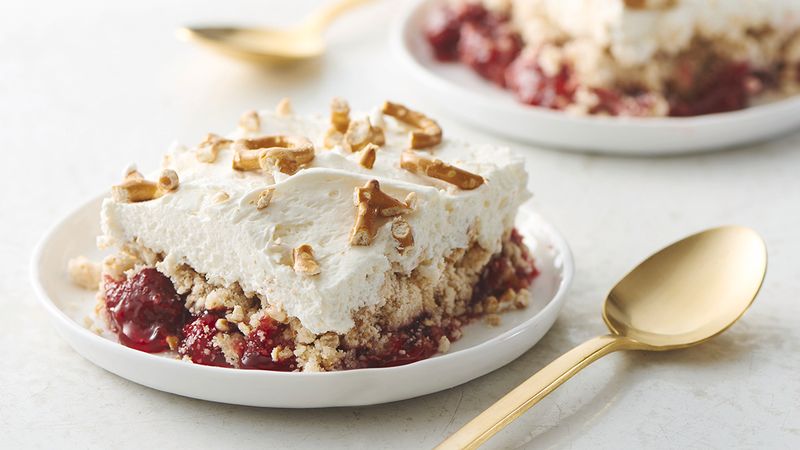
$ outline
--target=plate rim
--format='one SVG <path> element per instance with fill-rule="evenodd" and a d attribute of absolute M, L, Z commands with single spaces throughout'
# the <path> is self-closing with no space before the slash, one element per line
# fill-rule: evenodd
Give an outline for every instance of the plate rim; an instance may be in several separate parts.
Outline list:
<path fill-rule="evenodd" d="M 447 89 L 467 98 L 477 105 L 486 106 L 517 116 L 526 115 L 533 119 L 555 120 L 574 125 L 588 127 L 603 127 L 615 132 L 625 130 L 629 132 L 633 126 L 639 130 L 682 131 L 689 129 L 729 125 L 754 119 L 765 114 L 778 114 L 800 107 L 800 93 L 734 111 L 685 117 L 632 117 L 577 115 L 521 103 L 517 101 L 509 102 L 494 101 L 483 94 L 475 92 L 428 69 L 407 44 L 407 35 L 413 31 L 415 23 L 414 19 L 421 9 L 445 0 L 412 0 L 394 21 L 390 38 L 390 45 L 395 54 L 400 56 L 401 63 L 415 77 L 439 90 Z M 707 145 L 695 150 L 655 150 L 646 152 L 616 151 L 601 149 L 577 149 L 572 145 L 565 143 L 556 147 L 572 151 L 630 155 L 663 155 L 700 152 L 718 148 L 730 147 L 731 143 L 720 146 Z M 766 139 L 755 135 L 751 140 L 741 140 L 742 144 Z M 492 133 L 510 137 L 507 133 L 493 131 Z"/>
<path fill-rule="evenodd" d="M 288 372 L 235 369 L 191 364 L 181 360 L 135 350 L 98 335 L 80 324 L 59 308 L 47 292 L 40 267 L 47 258 L 45 251 L 60 229 L 87 208 L 96 203 L 100 203 L 108 194 L 103 193 L 88 200 L 69 210 L 50 226 L 36 244 L 30 261 L 29 274 L 38 302 L 48 313 L 51 324 L 59 333 L 62 339 L 83 358 L 104 369 L 91 358 L 76 349 L 69 338 L 63 335 L 61 327 L 78 334 L 92 343 L 103 346 L 108 350 L 129 358 L 134 363 L 145 360 L 150 363 L 169 369 L 200 371 L 210 375 L 233 376 L 243 380 L 276 378 L 288 380 L 321 380 L 332 381 L 371 375 L 391 374 L 396 376 L 429 365 L 441 364 L 451 359 L 467 356 L 504 342 L 525 331 L 535 322 L 550 313 L 558 314 L 562 308 L 574 278 L 575 269 L 572 251 L 563 235 L 548 221 L 541 216 L 529 200 L 519 207 L 529 209 L 525 212 L 534 215 L 551 241 L 554 250 L 561 260 L 561 279 L 552 298 L 541 310 L 514 327 L 500 334 L 471 347 L 419 361 L 411 364 L 393 367 L 356 369 L 327 372 Z M 544 333 L 550 332 L 551 324 Z"/>

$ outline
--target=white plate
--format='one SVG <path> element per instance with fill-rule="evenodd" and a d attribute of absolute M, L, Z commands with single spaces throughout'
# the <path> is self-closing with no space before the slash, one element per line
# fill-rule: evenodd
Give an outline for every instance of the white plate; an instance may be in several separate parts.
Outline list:
<path fill-rule="evenodd" d="M 426 12 L 440 4 L 444 0 L 418 0 L 399 19 L 394 31 L 393 48 L 401 63 L 417 82 L 415 86 L 425 97 L 464 121 L 495 133 L 523 141 L 569 150 L 644 155 L 694 152 L 740 145 L 770 138 L 800 127 L 800 95 L 739 111 L 686 118 L 637 118 L 583 117 L 519 103 L 512 94 L 481 78 L 466 66 L 456 63 L 442 63 L 435 60 L 424 36 L 423 28 Z"/>
<path fill-rule="evenodd" d="M 85 317 L 91 317 L 95 294 L 72 286 L 65 269 L 68 260 L 80 254 L 97 260 L 102 256 L 95 248 L 95 238 L 99 233 L 99 213 L 101 198 L 97 198 L 79 208 L 55 225 L 39 244 L 32 262 L 32 281 L 41 301 L 61 335 L 76 351 L 98 366 L 137 383 L 156 389 L 199 399 L 254 406 L 302 408 L 366 405 L 395 401 L 432 393 L 458 385 L 497 369 L 515 359 L 535 344 L 551 327 L 562 305 L 573 275 L 573 264 L 570 250 L 562 237 L 527 205 L 519 211 L 518 229 L 532 248 L 540 273 L 532 286 L 532 303 L 524 310 L 504 314 L 500 327 L 490 327 L 480 322 L 465 327 L 463 338 L 453 344 L 449 353 L 404 366 L 325 373 L 290 373 L 242 370 L 195 365 L 163 355 L 153 355 L 128 348 L 116 342 L 113 337 L 95 334 L 84 326 Z"/>

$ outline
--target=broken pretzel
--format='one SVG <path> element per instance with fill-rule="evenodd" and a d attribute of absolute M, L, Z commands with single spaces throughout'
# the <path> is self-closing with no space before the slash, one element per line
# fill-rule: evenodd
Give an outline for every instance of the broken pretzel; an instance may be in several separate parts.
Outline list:
<path fill-rule="evenodd" d="M 347 150 L 354 152 L 360 151 L 369 144 L 373 144 L 379 146 L 385 144 L 385 137 L 382 129 L 378 127 L 373 127 L 368 117 L 358 120 L 351 120 L 342 138 L 342 146 Z"/>
<path fill-rule="evenodd" d="M 232 141 L 221 137 L 213 133 L 208 133 L 204 140 L 198 146 L 195 153 L 198 161 L 206 163 L 212 163 L 216 161 L 220 150 L 226 147 L 232 143 Z"/>
<path fill-rule="evenodd" d="M 392 197 L 380 190 L 380 186 L 378 180 L 370 180 L 362 187 L 354 189 L 354 202 L 358 208 L 355 223 L 350 238 L 351 245 L 362 246 L 370 245 L 377 233 L 377 217 L 390 217 L 397 216 L 411 212 L 411 208 L 405 203 Z"/>
<path fill-rule="evenodd" d="M 233 161 L 233 169 L 246 171 L 263 169 L 268 170 L 275 166 L 280 172 L 292 175 L 298 171 L 302 166 L 311 162 L 314 158 L 314 147 L 310 140 L 304 137 L 281 135 L 271 135 L 252 139 L 243 139 L 236 142 L 237 149 Z"/>
<path fill-rule="evenodd" d="M 344 133 L 347 131 L 350 121 L 350 108 L 347 102 L 339 97 L 336 97 L 332 99 L 330 107 L 331 112 L 330 115 L 330 120 L 332 128 L 340 133 Z"/>
<path fill-rule="evenodd" d="M 404 151 L 401 155 L 400 167 L 419 175 L 423 175 L 441 180 L 454 185 L 463 190 L 471 190 L 476 188 L 485 183 L 485 179 L 479 175 L 467 171 L 456 167 L 437 159 L 431 159 L 424 157 L 413 151 Z"/>
<path fill-rule="evenodd" d="M 151 200 L 158 198 L 169 192 L 175 191 L 179 185 L 179 181 L 176 171 L 167 169 L 162 171 L 157 182 L 150 181 L 145 179 L 137 171 L 132 171 L 127 174 L 123 183 L 112 187 L 112 197 L 115 201 L 129 203 L 134 203 Z"/>
<path fill-rule="evenodd" d="M 400 121 L 417 128 L 410 133 L 410 148 L 417 149 L 429 148 L 438 145 L 442 140 L 442 130 L 437 122 L 421 113 L 409 109 L 402 105 L 386 101 L 382 107 L 382 112 L 387 115 L 391 116 Z"/>
<path fill-rule="evenodd" d="M 378 147 L 377 145 L 370 143 L 361 150 L 361 155 L 359 158 L 359 164 L 365 168 L 372 169 L 376 160 Z"/>
<path fill-rule="evenodd" d="M 239 128 L 247 132 L 259 132 L 261 128 L 260 118 L 258 113 L 253 110 L 243 113 L 239 120 Z"/>
<path fill-rule="evenodd" d="M 391 232 L 392 236 L 398 243 L 397 249 L 402 253 L 409 247 L 413 246 L 414 242 L 411 226 L 401 217 L 397 217 L 392 221 Z"/>

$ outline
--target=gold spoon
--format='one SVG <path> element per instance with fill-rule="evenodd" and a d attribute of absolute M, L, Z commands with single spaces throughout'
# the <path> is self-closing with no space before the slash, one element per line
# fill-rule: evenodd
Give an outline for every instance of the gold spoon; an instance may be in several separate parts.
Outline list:
<path fill-rule="evenodd" d="M 603 318 L 611 333 L 607 335 L 593 338 L 564 354 L 517 387 L 439 445 L 438 449 L 475 449 L 583 368 L 601 357 L 618 350 L 642 350 L 659 351 L 683 348 L 701 343 L 724 331 L 743 315 L 758 293 L 766 273 L 767 255 L 764 242 L 755 231 L 744 227 L 728 226 L 708 230 L 688 237 L 665 248 L 647 259 L 621 280 L 609 293 L 603 308 Z"/>
<path fill-rule="evenodd" d="M 323 33 L 327 26 L 342 13 L 369 0 L 340 0 L 324 6 L 308 17 L 299 25 L 284 29 L 272 29 L 225 27 L 185 27 L 177 30 L 177 36 L 182 40 L 195 42 L 228 56 L 260 63 L 284 63 L 312 58 L 322 55 L 325 49 Z"/>

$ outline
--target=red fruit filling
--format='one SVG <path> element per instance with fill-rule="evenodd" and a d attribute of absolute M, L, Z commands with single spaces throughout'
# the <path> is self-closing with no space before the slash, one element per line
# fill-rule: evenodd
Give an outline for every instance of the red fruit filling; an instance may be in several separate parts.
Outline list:
<path fill-rule="evenodd" d="M 105 301 L 112 328 L 117 334 L 121 343 L 129 347 L 152 353 L 168 350 L 167 337 L 177 337 L 187 314 L 184 305 L 183 299 L 177 294 L 171 281 L 155 269 L 146 268 L 127 279 L 119 282 L 106 277 L 105 288 Z"/>
<path fill-rule="evenodd" d="M 456 340 L 457 332 L 461 327 L 462 323 L 455 321 L 446 329 L 435 326 L 424 326 L 424 318 L 419 318 L 411 324 L 395 332 L 382 352 L 376 353 L 370 349 L 362 349 L 359 353 L 358 358 L 361 368 L 392 367 L 413 363 L 430 357 L 437 353 L 441 337 L 446 336 L 451 340 Z"/>
<path fill-rule="evenodd" d="M 287 347 L 291 348 L 294 344 L 284 338 L 284 332 L 286 325 L 276 322 L 269 318 L 263 318 L 256 329 L 246 336 L 245 338 L 240 360 L 240 367 L 247 369 L 254 369 L 280 371 L 294 371 L 297 367 L 296 361 L 293 356 L 287 359 L 276 362 L 274 362 L 271 355 L 274 348 L 278 346 Z"/>
<path fill-rule="evenodd" d="M 460 22 L 456 17 L 455 13 L 451 9 L 439 8 L 432 11 L 427 18 L 426 29 L 425 28 L 426 37 L 431 44 L 436 58 L 441 61 L 452 61 L 457 60 L 458 55 L 457 50 L 460 33 Z"/>
<path fill-rule="evenodd" d="M 458 48 L 461 26 L 466 23 L 480 22 L 489 14 L 482 5 L 466 3 L 453 7 L 435 8 L 427 17 L 425 28 L 425 36 L 431 44 L 436 58 L 442 61 L 453 61 L 458 60 Z"/>
<path fill-rule="evenodd" d="M 179 355 L 188 356 L 195 363 L 204 365 L 224 367 L 232 367 L 227 361 L 220 347 L 214 343 L 214 338 L 219 332 L 216 328 L 215 324 L 222 316 L 214 312 L 206 311 L 201 315 L 194 318 L 194 320 L 186 324 L 182 330 L 183 339 L 178 349 Z"/>
<path fill-rule="evenodd" d="M 461 25 L 458 51 L 460 60 L 485 78 L 501 86 L 505 86 L 506 82 L 505 72 L 507 67 L 515 60 L 522 47 L 522 42 L 519 36 L 511 30 L 509 26 L 501 21 L 491 20 L 480 22 L 468 22 Z"/>
<path fill-rule="evenodd" d="M 443 61 L 451 61 L 458 60 L 471 67 L 482 76 L 501 86 L 505 84 L 505 69 L 518 55 L 522 47 L 522 41 L 519 35 L 510 28 L 507 17 L 488 12 L 483 6 L 475 4 L 465 4 L 454 8 L 447 7 L 434 10 L 430 15 L 426 24 L 425 34 L 432 47 L 436 58 Z"/>
<path fill-rule="evenodd" d="M 509 65 L 505 72 L 505 83 L 508 88 L 513 91 L 521 102 L 532 105 L 541 106 L 553 109 L 562 109 L 571 103 L 575 92 L 576 85 L 571 79 L 571 70 L 566 66 L 562 66 L 556 76 L 547 76 L 539 65 L 534 55 L 526 54 L 518 58 Z"/>
<path fill-rule="evenodd" d="M 671 116 L 692 116 L 738 110 L 746 107 L 750 96 L 748 85 L 756 78 L 747 63 L 734 63 L 705 65 L 699 66 L 688 62 L 681 65 L 676 78 L 669 90 L 672 94 L 669 99 Z"/>
<path fill-rule="evenodd" d="M 494 257 L 489 263 L 481 275 L 478 283 L 473 290 L 473 302 L 482 300 L 490 296 L 500 297 L 508 288 L 517 291 L 528 287 L 539 273 L 534 264 L 533 258 L 523 244 L 523 237 L 513 228 L 510 240 L 518 245 L 522 252 L 521 256 L 524 261 L 521 265 L 513 265 L 509 258 L 501 254 Z"/>

